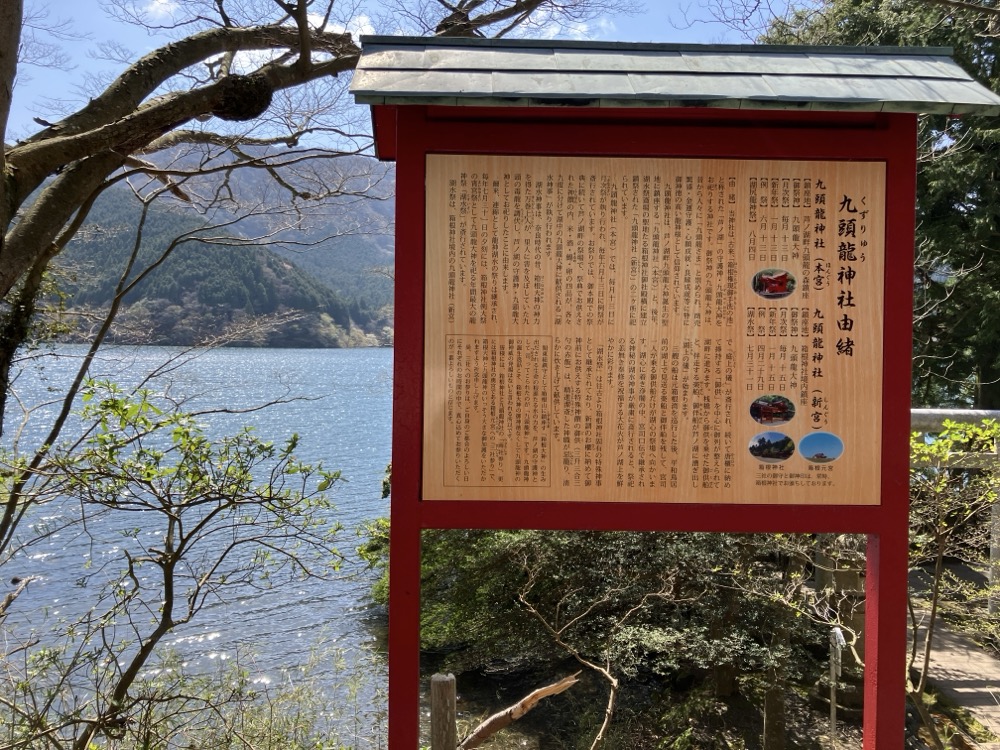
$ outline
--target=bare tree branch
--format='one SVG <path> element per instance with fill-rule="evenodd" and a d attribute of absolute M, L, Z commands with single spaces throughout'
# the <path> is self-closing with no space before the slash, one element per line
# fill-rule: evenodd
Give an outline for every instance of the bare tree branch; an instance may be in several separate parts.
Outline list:
<path fill-rule="evenodd" d="M 472 750 L 503 729 L 522 717 L 534 708 L 544 698 L 562 693 L 577 683 L 579 671 L 554 683 L 535 690 L 511 706 L 489 717 L 480 724 L 464 739 L 459 744 L 457 750 Z"/>

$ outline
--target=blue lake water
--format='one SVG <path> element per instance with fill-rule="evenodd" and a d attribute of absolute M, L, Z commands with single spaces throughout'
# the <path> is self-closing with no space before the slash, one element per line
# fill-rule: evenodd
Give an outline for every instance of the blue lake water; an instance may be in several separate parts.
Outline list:
<path fill-rule="evenodd" d="M 347 481 L 336 486 L 333 495 L 344 530 L 339 548 L 354 558 L 357 526 L 388 513 L 388 501 L 380 498 L 381 483 L 391 452 L 392 349 L 313 350 L 217 349 L 191 357 L 173 349 L 153 347 L 108 348 L 90 374 L 131 386 L 154 371 L 160 373 L 149 386 L 184 402 L 184 409 L 251 409 L 279 398 L 285 402 L 243 414 L 215 414 L 207 418 L 212 435 L 235 432 L 242 425 L 253 425 L 261 437 L 280 442 L 295 432 L 301 437 L 297 457 L 340 470 Z M 243 663 L 262 679 L 307 660 L 316 644 L 350 650 L 373 644 L 381 620 L 366 599 L 373 576 L 357 562 L 349 562 L 335 580 L 285 583 L 260 591 L 247 591 L 232 600 L 211 602 L 191 624 L 181 627 L 169 640 L 193 669 L 242 655 Z M 85 599 L 76 583 L 86 562 L 112 561 L 122 552 L 115 531 L 96 529 L 87 541 L 67 531 L 30 548 L 5 564 L 0 595 L 13 588 L 9 582 L 14 576 L 35 578 L 12 612 L 7 626 L 38 626 L 57 617 L 74 617 Z M 14 385 L 18 396 L 32 412 L 22 440 L 28 444 L 39 439 L 58 408 L 55 400 L 71 377 L 84 348 L 65 346 L 30 359 Z M 19 423 L 20 412 L 13 407 L 7 418 L 3 447 L 7 447 Z M 55 508 L 46 513 L 66 513 Z"/>

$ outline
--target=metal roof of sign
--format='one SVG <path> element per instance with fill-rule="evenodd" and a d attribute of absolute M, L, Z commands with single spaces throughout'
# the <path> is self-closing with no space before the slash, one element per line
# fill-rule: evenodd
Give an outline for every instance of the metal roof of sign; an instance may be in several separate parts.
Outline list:
<path fill-rule="evenodd" d="M 951 57 L 950 48 L 641 44 L 523 40 L 371 36 L 362 38 L 363 51 L 350 89 L 359 103 L 500 106 L 689 107 L 847 111 L 872 111 L 1000 115 L 1000 97 L 974 80 Z"/>

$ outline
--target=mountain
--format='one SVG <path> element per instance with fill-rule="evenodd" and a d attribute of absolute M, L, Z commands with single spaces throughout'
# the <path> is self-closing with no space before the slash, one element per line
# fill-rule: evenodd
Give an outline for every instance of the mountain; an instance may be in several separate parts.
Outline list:
<path fill-rule="evenodd" d="M 392 343 L 392 313 L 385 290 L 371 284 L 365 264 L 392 265 L 392 251 L 372 240 L 344 235 L 323 242 L 300 231 L 279 250 L 246 244 L 246 238 L 266 233 L 266 226 L 235 226 L 240 232 L 205 229 L 204 219 L 182 202 L 155 201 L 151 206 L 142 233 L 141 248 L 128 280 L 136 280 L 179 237 L 191 238 L 179 244 L 125 296 L 111 339 L 123 343 L 189 345 L 227 335 L 241 345 L 304 347 L 327 347 Z M 109 303 L 135 242 L 142 207 L 129 191 L 110 190 L 97 201 L 80 233 L 58 257 L 57 283 L 64 295 L 67 311 L 85 321 L 94 320 Z M 85 339 L 88 333 L 80 329 L 68 338 Z M 311 271 L 298 266 L 308 256 Z M 304 244 L 317 245 L 306 251 L 296 250 Z"/>
<path fill-rule="evenodd" d="M 347 299 L 363 300 L 373 308 L 393 304 L 391 271 L 394 266 L 395 173 L 391 166 L 366 157 L 348 155 L 298 164 L 282 173 L 282 178 L 299 192 L 314 195 L 330 192 L 334 197 L 318 202 L 297 200 L 289 191 L 276 190 L 267 170 L 241 170 L 240 177 L 230 188 L 237 203 L 245 205 L 264 199 L 272 202 L 273 210 L 259 211 L 240 221 L 233 231 L 244 236 L 272 236 L 276 241 L 273 250 Z"/>

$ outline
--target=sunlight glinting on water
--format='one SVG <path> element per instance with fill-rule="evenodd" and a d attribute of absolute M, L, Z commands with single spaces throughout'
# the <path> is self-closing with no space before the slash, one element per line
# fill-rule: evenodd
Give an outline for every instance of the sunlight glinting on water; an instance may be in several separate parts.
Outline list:
<path fill-rule="evenodd" d="M 222 349 L 202 353 L 149 385 L 181 401 L 185 410 L 249 410 L 275 400 L 285 401 L 262 410 L 205 416 L 211 438 L 235 432 L 244 425 L 252 425 L 260 436 L 279 444 L 295 434 L 301 439 L 295 453 L 300 459 L 342 471 L 344 479 L 330 490 L 342 525 L 340 549 L 350 554 L 356 544 L 355 529 L 362 523 L 388 513 L 388 503 L 380 498 L 381 483 L 391 452 L 392 349 L 314 350 Z M 235 591 L 208 601 L 193 623 L 176 630 L 169 645 L 192 664 L 225 661 L 238 652 L 251 655 L 257 679 L 269 681 L 274 671 L 302 664 L 316 644 L 352 648 L 371 643 L 374 637 L 365 625 L 371 576 L 348 559 L 341 574 L 328 581 L 281 582 L 261 590 Z M 123 554 L 122 530 L 99 518 L 84 536 L 69 526 L 26 550 L 6 566 L 7 579 L 30 576 L 34 579 L 11 614 L 8 625 L 44 630 L 60 619 L 79 617 L 91 606 L 86 592 L 110 576 Z M 55 357 L 35 361 L 44 367 L 25 370 L 17 379 L 18 395 L 28 406 L 52 401 L 71 378 L 82 347 L 58 347 Z M 179 353 L 175 350 L 152 347 L 108 348 L 91 374 L 129 386 Z M 40 440 L 56 410 L 51 403 L 32 415 L 24 444 Z M 49 508 L 32 522 L 40 529 L 57 527 L 71 518 L 73 509 Z M 156 528 L 137 534 L 144 547 L 156 546 Z M 4 440 L 20 417 L 13 409 Z M 156 582 L 143 576 L 142 585 Z"/>

